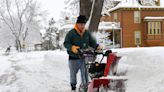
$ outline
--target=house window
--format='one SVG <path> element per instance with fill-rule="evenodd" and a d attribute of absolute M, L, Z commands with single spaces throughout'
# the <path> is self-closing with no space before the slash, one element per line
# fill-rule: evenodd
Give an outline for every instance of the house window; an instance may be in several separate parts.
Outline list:
<path fill-rule="evenodd" d="M 161 22 L 148 22 L 148 35 L 161 35 Z"/>
<path fill-rule="evenodd" d="M 135 34 L 135 45 L 137 45 L 141 44 L 141 31 L 135 31 L 134 36 Z"/>
<path fill-rule="evenodd" d="M 134 11 L 134 23 L 140 23 L 141 21 L 140 15 L 140 11 Z"/>
<path fill-rule="evenodd" d="M 118 18 L 117 13 L 114 13 L 114 22 L 117 22 L 118 20 Z"/>

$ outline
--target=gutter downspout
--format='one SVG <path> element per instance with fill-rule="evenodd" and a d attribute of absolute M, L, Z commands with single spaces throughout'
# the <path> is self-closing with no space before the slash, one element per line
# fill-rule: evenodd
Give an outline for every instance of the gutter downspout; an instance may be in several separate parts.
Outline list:
<path fill-rule="evenodd" d="M 121 20 L 120 24 L 121 32 L 121 48 L 123 48 L 123 18 L 122 9 L 121 11 Z"/>

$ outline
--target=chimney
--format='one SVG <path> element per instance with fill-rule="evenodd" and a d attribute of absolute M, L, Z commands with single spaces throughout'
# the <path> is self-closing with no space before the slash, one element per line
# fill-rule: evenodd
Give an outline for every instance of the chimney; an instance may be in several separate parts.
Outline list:
<path fill-rule="evenodd" d="M 160 6 L 160 0 L 155 0 L 155 4 L 158 6 Z"/>

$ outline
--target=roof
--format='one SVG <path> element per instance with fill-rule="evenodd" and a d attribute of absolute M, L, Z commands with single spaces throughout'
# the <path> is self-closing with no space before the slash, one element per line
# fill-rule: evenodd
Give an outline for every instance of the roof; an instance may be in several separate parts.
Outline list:
<path fill-rule="evenodd" d="M 71 23 L 73 24 L 67 24 L 62 26 L 59 30 L 70 29 L 72 29 L 73 28 L 75 24 Z"/>
<path fill-rule="evenodd" d="M 120 24 L 117 22 L 100 22 L 99 25 L 98 29 L 101 30 L 120 30 L 121 28 L 120 29 Z M 70 28 L 71 30 L 74 26 L 74 24 L 67 24 L 63 26 L 58 30 L 64 30 L 65 29 L 69 31 Z"/>
<path fill-rule="evenodd" d="M 121 28 L 120 29 L 120 24 L 117 22 L 100 22 L 99 25 L 98 29 L 101 30 L 120 30 Z"/>
<path fill-rule="evenodd" d="M 147 16 L 143 18 L 146 20 L 163 20 L 164 18 L 164 17 L 155 17 Z"/>
<path fill-rule="evenodd" d="M 156 5 L 152 6 L 142 6 L 141 3 L 140 5 L 138 1 L 134 0 L 122 0 L 117 6 L 108 10 L 110 12 L 114 11 L 121 8 L 140 8 L 138 9 L 145 8 L 164 8 L 164 2 L 161 2 L 161 6 L 154 6 Z"/>

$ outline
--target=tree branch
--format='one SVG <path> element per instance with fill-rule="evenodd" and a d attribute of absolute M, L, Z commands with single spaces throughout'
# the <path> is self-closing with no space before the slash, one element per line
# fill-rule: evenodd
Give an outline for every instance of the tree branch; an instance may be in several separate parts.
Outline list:
<path fill-rule="evenodd" d="M 9 24 L 3 15 L 3 14 L 0 10 L 0 12 L 2 19 L 9 28 L 14 36 L 17 38 L 17 36 L 14 31 L 14 28 L 13 30 L 10 24 Z"/>
<path fill-rule="evenodd" d="M 16 33 L 16 31 L 13 19 L 10 12 L 8 0 L 6 0 L 6 4 L 7 8 L 6 6 L 7 10 L 7 11 L 9 15 L 11 22 L 13 26 L 13 29 Z"/>

